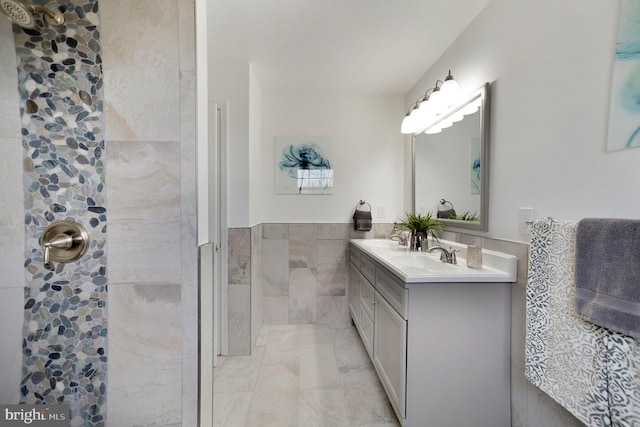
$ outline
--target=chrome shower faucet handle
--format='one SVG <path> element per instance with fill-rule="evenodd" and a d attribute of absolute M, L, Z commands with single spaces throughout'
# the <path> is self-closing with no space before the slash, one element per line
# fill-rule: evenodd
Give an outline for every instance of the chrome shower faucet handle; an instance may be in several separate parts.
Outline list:
<path fill-rule="evenodd" d="M 67 220 L 63 220 L 50 224 L 42 236 L 41 243 L 43 250 L 43 262 L 46 269 L 54 270 L 53 261 L 65 263 L 74 261 L 80 258 L 87 252 L 90 241 L 88 233 L 82 225 L 73 221 Z"/>

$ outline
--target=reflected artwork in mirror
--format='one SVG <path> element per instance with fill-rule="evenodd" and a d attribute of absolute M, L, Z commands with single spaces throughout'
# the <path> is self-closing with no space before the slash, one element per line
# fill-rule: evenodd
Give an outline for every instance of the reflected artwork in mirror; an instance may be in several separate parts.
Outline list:
<path fill-rule="evenodd" d="M 449 228 L 461 228 L 488 231 L 488 194 L 489 104 L 489 84 L 487 83 L 478 89 L 463 102 L 451 108 L 441 116 L 442 120 L 433 124 L 438 132 L 428 129 L 413 136 L 413 205 L 416 213 L 445 211 L 449 218 L 438 218 Z M 463 119 L 449 124 L 447 119 L 459 116 L 461 111 L 465 113 Z"/>

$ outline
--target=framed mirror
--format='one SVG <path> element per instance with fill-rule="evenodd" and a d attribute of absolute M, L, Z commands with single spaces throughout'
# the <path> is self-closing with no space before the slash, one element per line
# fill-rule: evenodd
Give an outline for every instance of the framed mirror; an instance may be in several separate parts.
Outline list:
<path fill-rule="evenodd" d="M 413 212 L 424 213 L 429 211 L 443 222 L 447 228 L 460 228 L 487 231 L 488 227 L 489 125 L 489 82 L 475 91 L 461 103 L 452 107 L 425 131 L 412 135 L 413 155 Z"/>

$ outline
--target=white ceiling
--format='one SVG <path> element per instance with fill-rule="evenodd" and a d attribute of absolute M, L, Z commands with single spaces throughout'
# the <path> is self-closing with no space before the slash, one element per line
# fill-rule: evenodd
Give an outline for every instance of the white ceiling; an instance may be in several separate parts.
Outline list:
<path fill-rule="evenodd" d="M 216 59 L 236 59 L 250 62 L 262 90 L 324 91 L 404 95 L 486 5 L 490 0 L 213 0 L 208 3 L 213 21 L 213 33 L 208 36 Z"/>

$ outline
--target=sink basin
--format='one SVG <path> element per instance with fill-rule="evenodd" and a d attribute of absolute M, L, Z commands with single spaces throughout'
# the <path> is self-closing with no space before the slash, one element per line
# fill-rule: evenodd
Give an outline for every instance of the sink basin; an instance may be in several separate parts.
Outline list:
<path fill-rule="evenodd" d="M 363 246 L 375 248 L 396 249 L 406 249 L 408 248 L 403 246 L 399 245 L 398 241 L 389 240 L 385 239 L 363 239 L 359 241 Z"/>
<path fill-rule="evenodd" d="M 403 270 L 412 273 L 422 273 L 426 272 L 435 273 L 451 273 L 457 266 L 440 261 L 438 254 L 430 255 L 425 253 L 415 252 L 408 252 L 406 253 L 390 255 L 388 259 L 389 261 Z"/>

